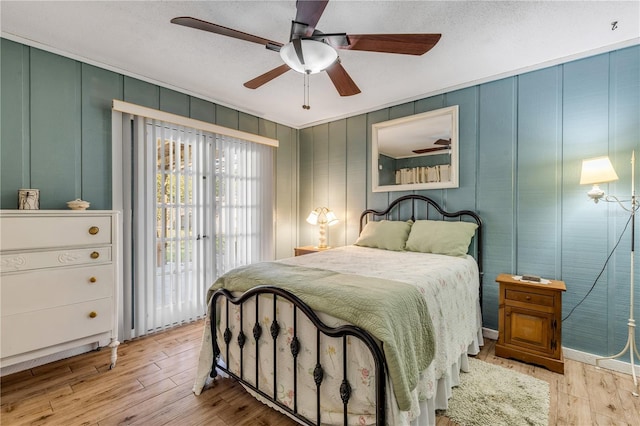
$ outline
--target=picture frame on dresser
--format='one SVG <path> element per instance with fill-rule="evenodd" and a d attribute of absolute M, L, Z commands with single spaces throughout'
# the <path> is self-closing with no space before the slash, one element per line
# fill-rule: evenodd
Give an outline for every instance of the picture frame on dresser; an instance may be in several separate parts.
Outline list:
<path fill-rule="evenodd" d="M 111 349 L 107 360 L 110 369 L 116 367 L 118 342 L 118 304 L 121 279 L 120 256 L 120 212 L 108 210 L 0 210 L 0 259 L 1 325 L 0 366 L 4 375 L 7 370 L 18 371 L 87 351 L 107 346 Z"/>

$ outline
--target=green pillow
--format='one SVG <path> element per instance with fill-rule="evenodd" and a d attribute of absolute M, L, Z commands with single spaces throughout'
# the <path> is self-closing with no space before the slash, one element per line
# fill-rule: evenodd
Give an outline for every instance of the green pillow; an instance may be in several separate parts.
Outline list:
<path fill-rule="evenodd" d="M 383 220 L 381 221 L 371 221 L 366 224 L 355 244 L 361 246 L 396 251 L 403 251 L 411 228 L 411 222 L 403 221 L 393 221 Z"/>
<path fill-rule="evenodd" d="M 441 254 L 462 257 L 466 255 L 472 238 L 478 226 L 476 223 L 453 221 L 418 220 L 413 225 L 406 244 L 406 250 L 410 251 Z"/>

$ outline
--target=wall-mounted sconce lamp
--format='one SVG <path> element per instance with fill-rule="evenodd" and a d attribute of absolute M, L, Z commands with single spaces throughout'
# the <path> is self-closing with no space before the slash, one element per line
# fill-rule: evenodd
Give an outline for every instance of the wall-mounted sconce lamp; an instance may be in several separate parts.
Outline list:
<path fill-rule="evenodd" d="M 315 225 L 319 224 L 320 226 L 319 243 L 318 248 L 327 248 L 326 239 L 326 225 L 332 226 L 338 223 L 338 219 L 332 211 L 326 207 L 318 207 L 309 214 L 306 220 L 309 224 Z"/>

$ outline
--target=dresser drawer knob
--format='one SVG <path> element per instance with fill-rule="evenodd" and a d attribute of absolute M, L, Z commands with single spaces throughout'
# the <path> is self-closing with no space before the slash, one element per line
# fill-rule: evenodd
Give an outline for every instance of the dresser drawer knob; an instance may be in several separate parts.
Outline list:
<path fill-rule="evenodd" d="M 531 296 L 527 296 L 524 298 L 528 301 L 532 300 L 531 299 Z"/>
<path fill-rule="evenodd" d="M 93 276 L 89 278 L 89 282 L 92 283 L 93 283 L 97 282 L 97 278 Z"/>
<path fill-rule="evenodd" d="M 94 235 L 98 234 L 99 232 L 99 227 L 95 226 L 91 226 L 89 229 L 89 234 Z"/>
<path fill-rule="evenodd" d="M 98 259 L 100 255 L 100 253 L 95 251 L 91 253 L 90 256 L 93 259 Z"/>
<path fill-rule="evenodd" d="M 92 310 L 89 314 L 89 317 L 92 318 L 96 318 L 97 316 L 97 312 L 93 311 Z"/>

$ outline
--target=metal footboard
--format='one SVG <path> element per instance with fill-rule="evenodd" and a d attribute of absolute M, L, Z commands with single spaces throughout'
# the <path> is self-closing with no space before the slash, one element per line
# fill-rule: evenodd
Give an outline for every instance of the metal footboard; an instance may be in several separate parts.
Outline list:
<path fill-rule="evenodd" d="M 343 424 L 348 425 L 348 406 L 352 388 L 348 380 L 347 367 L 348 362 L 347 337 L 351 336 L 363 342 L 369 350 L 375 364 L 376 425 L 384 426 L 386 417 L 385 406 L 386 367 L 383 352 L 374 338 L 364 330 L 351 324 L 333 328 L 325 325 L 312 310 L 303 301 L 293 294 L 283 289 L 271 286 L 258 286 L 235 298 L 227 289 L 219 289 L 212 294 L 210 320 L 214 359 L 211 377 L 217 376 L 216 369 L 220 370 L 237 380 L 256 393 L 272 402 L 295 418 L 309 425 L 321 425 L 321 391 L 325 370 L 320 360 L 320 338 L 322 334 L 335 338 L 341 338 L 343 353 L 343 379 L 339 389 L 335 389 L 339 394 L 343 404 Z M 278 355 L 276 340 L 280 332 L 280 328 L 276 306 L 278 298 L 285 299 L 293 305 L 293 337 L 290 344 L 290 350 L 293 357 L 293 380 L 294 392 L 292 408 L 279 401 L 277 393 Z M 301 347 L 310 348 L 315 347 L 316 364 L 312 374 L 316 385 L 317 411 L 315 419 L 309 419 L 298 411 L 298 396 L 297 358 Z M 259 387 L 259 341 L 269 338 L 273 339 L 273 393 L 266 392 Z M 255 341 L 255 384 L 249 382 L 244 373 L 244 352 L 246 348 L 247 339 L 252 337 Z M 273 307 L 273 319 L 268 334 L 263 332 L 263 327 L 260 323 L 260 306 L 259 299 L 265 297 L 272 299 Z M 217 302 L 222 296 L 226 304 L 225 315 L 226 328 L 222 336 L 225 346 L 223 354 L 217 343 Z M 238 346 L 240 354 L 240 374 L 233 373 L 228 367 L 219 363 L 221 353 L 227 361 L 231 344 Z M 255 299 L 255 322 L 251 337 L 246 336 L 243 330 L 245 311 L 244 302 Z M 315 336 L 299 336 L 297 332 L 297 316 L 299 312 L 306 316 L 316 328 Z M 240 330 L 235 336 L 229 328 L 229 304 L 240 305 Z"/>

